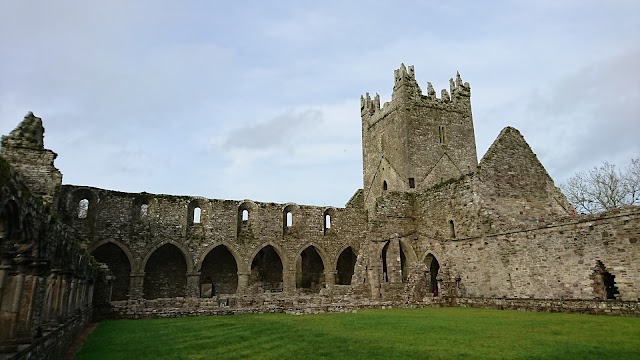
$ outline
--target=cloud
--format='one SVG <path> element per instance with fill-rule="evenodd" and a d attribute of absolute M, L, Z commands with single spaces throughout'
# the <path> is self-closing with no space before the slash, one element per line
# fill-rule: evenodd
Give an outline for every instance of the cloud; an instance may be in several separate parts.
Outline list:
<path fill-rule="evenodd" d="M 615 163 L 626 163 L 631 157 L 640 155 L 640 143 L 637 138 L 640 129 L 640 48 L 636 48 L 602 61 L 597 61 L 571 74 L 547 83 L 516 99 L 501 108 L 490 111 L 492 115 L 508 117 L 516 127 L 520 129 L 557 182 L 562 182 L 577 171 L 582 171 L 606 160 Z"/>
<path fill-rule="evenodd" d="M 298 133 L 304 129 L 305 132 L 312 132 L 323 123 L 322 113 L 315 109 L 309 109 L 297 112 L 288 111 L 265 122 L 261 122 L 235 129 L 228 134 L 222 144 L 222 148 L 233 149 L 237 148 L 258 150 L 261 149 L 267 149 L 298 142 L 300 138 Z"/>

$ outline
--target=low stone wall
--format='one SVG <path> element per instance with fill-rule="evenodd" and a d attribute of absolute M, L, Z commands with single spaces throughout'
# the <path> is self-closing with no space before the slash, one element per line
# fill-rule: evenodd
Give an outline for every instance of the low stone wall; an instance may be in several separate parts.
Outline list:
<path fill-rule="evenodd" d="M 468 307 L 528 311 L 597 314 L 627 316 L 640 316 L 640 302 L 584 300 L 511 299 L 497 298 L 479 298 L 429 297 L 421 301 L 408 303 L 401 301 L 373 301 L 366 299 L 354 299 L 348 296 L 332 297 L 318 295 L 300 296 L 294 298 L 277 294 L 266 294 L 259 298 L 253 297 L 233 296 L 207 299 L 191 298 L 179 298 L 112 302 L 111 307 L 96 311 L 96 320 L 109 319 L 129 319 L 219 315 L 267 313 L 282 313 L 301 314 L 354 312 L 359 309 L 423 307 Z"/>
<path fill-rule="evenodd" d="M 633 316 L 640 316 L 640 301 L 618 301 L 610 300 L 606 301 L 596 300 L 573 300 L 539 299 L 532 299 L 484 298 L 452 298 L 447 301 L 446 299 L 432 300 L 433 304 L 441 303 L 447 306 L 489 308 L 505 310 L 517 310 L 526 311 L 549 312 L 578 313 L 604 315 Z"/>
<path fill-rule="evenodd" d="M 37 338 L 29 344 L 19 346 L 17 353 L 7 354 L 0 354 L 0 360 L 25 360 L 29 359 L 48 360 L 58 360 L 64 358 L 71 345 L 76 338 L 89 323 L 92 318 L 92 308 L 90 307 L 71 317 L 63 324 L 59 325 L 50 331 L 45 331 L 42 337 Z"/>

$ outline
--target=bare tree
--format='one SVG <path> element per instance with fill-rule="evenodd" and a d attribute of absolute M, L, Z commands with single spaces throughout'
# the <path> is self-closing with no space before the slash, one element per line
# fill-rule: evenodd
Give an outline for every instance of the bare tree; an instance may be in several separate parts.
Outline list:
<path fill-rule="evenodd" d="M 566 184 L 561 185 L 561 188 L 577 211 L 581 213 L 595 213 L 627 205 L 640 205 L 640 158 L 631 159 L 631 163 L 622 171 L 616 170 L 615 165 L 605 162 L 601 166 L 597 166 L 587 172 L 582 172 L 578 173 L 569 179 Z"/>

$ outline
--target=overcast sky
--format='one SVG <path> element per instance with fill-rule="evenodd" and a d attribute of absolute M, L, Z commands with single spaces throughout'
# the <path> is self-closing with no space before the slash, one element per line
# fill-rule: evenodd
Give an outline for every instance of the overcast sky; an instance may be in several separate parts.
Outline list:
<path fill-rule="evenodd" d="M 303 204 L 343 206 L 363 182 L 359 98 L 364 92 L 380 93 L 383 102 L 390 100 L 394 71 L 400 64 L 415 65 L 417 79 L 424 91 L 429 80 L 439 92 L 458 69 L 470 84 L 478 153 L 480 159 L 503 127 L 512 126 L 520 130 L 558 185 L 575 172 L 588 169 L 606 160 L 622 165 L 640 154 L 640 1 L 541 0 L 533 1 L 249 1 L 57 1 L 1 0 L 0 5 L 0 134 L 8 134 L 29 111 L 42 118 L 46 129 L 45 146 L 59 154 L 56 165 L 64 175 L 63 182 L 131 192 L 146 192 Z"/>

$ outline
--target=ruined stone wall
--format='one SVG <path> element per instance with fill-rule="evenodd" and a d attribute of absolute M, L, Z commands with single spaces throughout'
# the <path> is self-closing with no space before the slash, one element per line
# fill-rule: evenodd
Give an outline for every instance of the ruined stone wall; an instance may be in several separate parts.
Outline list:
<path fill-rule="evenodd" d="M 74 231 L 60 222 L 52 206 L 39 194 L 33 194 L 22 176 L 26 168 L 15 168 L 4 158 L 0 157 L 0 321 L 0 358 L 20 359 L 30 356 L 31 352 L 24 349 L 36 344 L 42 352 L 58 353 L 60 343 L 42 340 L 54 332 L 59 334 L 62 327 L 82 328 L 89 321 L 92 305 L 93 288 L 99 280 L 100 268 L 81 247 Z M 76 331 L 65 331 L 65 341 L 71 340 Z M 89 313 L 89 316 L 75 316 L 81 313 Z"/>
<path fill-rule="evenodd" d="M 616 298 L 629 301 L 638 301 L 640 297 L 640 267 L 637 262 L 640 258 L 640 208 L 631 208 L 623 211 L 615 211 L 595 216 L 581 216 L 564 222 L 551 224 L 535 229 L 522 230 L 470 238 L 444 241 L 420 239 L 420 247 L 435 255 L 442 266 L 442 272 L 448 276 L 444 281 L 453 282 L 456 276 L 460 276 L 460 296 L 552 299 L 603 299 L 602 285 L 598 280 L 597 262 L 603 263 L 606 271 L 615 276 L 615 285 L 619 293 Z"/>
<path fill-rule="evenodd" d="M 525 228 L 545 223 L 557 218 L 566 217 L 573 213 L 573 208 L 559 190 L 520 133 L 514 128 L 508 127 L 503 129 L 481 161 L 477 176 L 477 187 L 478 197 L 482 211 L 480 215 L 486 218 L 490 223 L 489 233 L 512 230 L 516 228 Z"/>
<path fill-rule="evenodd" d="M 254 259 L 267 245 L 273 248 L 282 263 L 283 273 L 283 290 L 294 290 L 296 286 L 296 274 L 300 269 L 303 250 L 312 245 L 320 257 L 325 273 L 323 277 L 326 283 L 334 284 L 337 261 L 341 253 L 350 246 L 357 252 L 365 239 L 366 223 L 364 212 L 357 207 L 347 208 L 320 207 L 256 202 L 248 200 L 239 201 L 208 199 L 197 197 L 125 193 L 93 188 L 64 185 L 62 193 L 64 219 L 80 233 L 85 234 L 89 251 L 96 251 L 105 244 L 112 243 L 120 247 L 131 264 L 131 281 L 130 298 L 138 298 L 143 296 L 141 284 L 153 278 L 152 274 L 161 268 L 149 268 L 151 259 L 153 264 L 163 264 L 160 259 L 152 259 L 156 251 L 164 251 L 166 257 L 178 254 L 184 258 L 184 271 L 166 271 L 164 278 L 171 277 L 166 284 L 157 284 L 168 288 L 173 284 L 180 284 L 188 277 L 182 296 L 199 296 L 199 286 L 206 278 L 200 279 L 203 261 L 210 252 L 222 244 L 233 257 L 226 257 L 227 261 L 235 262 L 237 273 L 224 270 L 229 274 L 237 276 L 238 287 L 247 291 Z M 80 217 L 80 200 L 89 199 L 86 217 Z M 194 210 L 200 208 L 200 222 L 194 222 Z M 287 212 L 291 213 L 291 224 L 287 224 Z M 249 219 L 243 220 L 243 213 L 246 209 Z M 148 292 L 152 288 L 147 285 L 143 286 Z M 113 261 L 120 261 L 125 258 L 121 256 Z M 327 214 L 331 220 L 327 225 Z"/>

